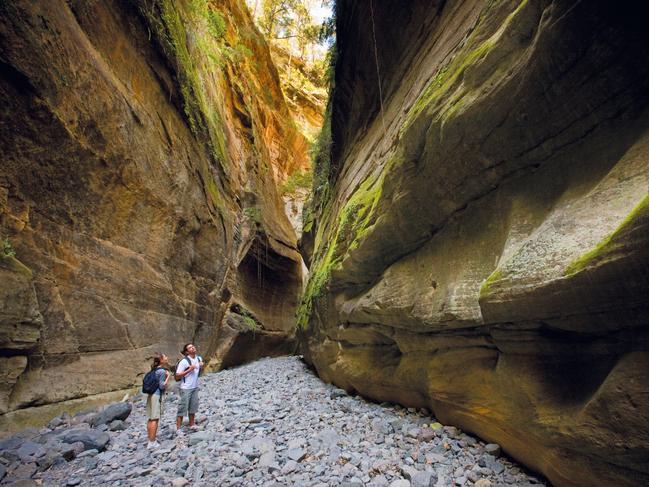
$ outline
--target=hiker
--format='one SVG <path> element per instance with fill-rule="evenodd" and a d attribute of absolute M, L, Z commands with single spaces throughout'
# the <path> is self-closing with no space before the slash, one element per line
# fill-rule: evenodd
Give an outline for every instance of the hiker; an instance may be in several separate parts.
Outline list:
<path fill-rule="evenodd" d="M 190 429 L 195 429 L 195 415 L 198 409 L 199 397 L 198 398 L 199 384 L 199 373 L 204 364 L 201 357 L 196 355 L 196 348 L 192 343 L 188 343 L 183 348 L 182 353 L 184 356 L 177 365 L 175 373 L 175 379 L 181 382 L 180 387 L 180 395 L 176 421 L 177 433 L 181 434 L 181 428 L 184 416 L 188 415 Z"/>
<path fill-rule="evenodd" d="M 154 354 L 151 371 L 155 373 L 155 377 L 157 380 L 157 387 L 155 391 L 147 395 L 147 399 L 146 412 L 148 420 L 147 425 L 148 449 L 156 448 L 160 445 L 156 440 L 156 436 L 160 419 L 162 414 L 163 404 L 163 396 L 170 378 L 170 373 L 164 367 L 168 365 L 168 360 L 167 356 L 158 352 Z"/>

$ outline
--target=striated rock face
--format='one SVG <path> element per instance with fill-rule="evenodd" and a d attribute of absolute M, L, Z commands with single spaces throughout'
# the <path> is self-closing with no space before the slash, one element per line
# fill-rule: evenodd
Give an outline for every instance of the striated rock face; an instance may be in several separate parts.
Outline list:
<path fill-rule="evenodd" d="M 0 4 L 0 230 L 0 356 L 4 379 L 0 392 L 0 413 L 135 386 L 153 351 L 160 350 L 177 360 L 182 343 L 194 341 L 213 367 L 263 355 L 291 350 L 295 345 L 292 319 L 302 283 L 301 259 L 296 249 L 296 236 L 284 212 L 277 185 L 306 162 L 306 142 L 293 126 L 267 46 L 251 22 L 243 1 L 116 1 L 96 2 L 55 0 L 44 2 L 14 1 Z M 255 317 L 253 329 L 232 327 L 230 316 L 235 308 Z"/>
<path fill-rule="evenodd" d="M 645 48 L 649 38 L 641 20 L 648 13 L 638 4 L 622 6 L 607 2 L 537 1 L 356 2 L 338 0 L 338 60 L 332 104 L 332 156 L 320 169 L 327 191 L 316 191 L 314 227 L 303 237 L 304 249 L 312 248 L 310 278 L 299 312 L 305 354 L 325 379 L 373 398 L 432 408 L 437 417 L 500 444 L 507 453 L 546 475 L 556 485 L 643 485 L 649 482 L 649 282 L 649 65 Z"/>

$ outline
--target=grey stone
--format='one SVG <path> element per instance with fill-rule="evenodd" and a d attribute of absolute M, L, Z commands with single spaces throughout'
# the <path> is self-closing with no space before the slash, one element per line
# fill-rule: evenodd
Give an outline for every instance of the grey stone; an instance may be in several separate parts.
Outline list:
<path fill-rule="evenodd" d="M 15 450 L 19 449 L 22 444 L 24 443 L 25 439 L 15 436 L 10 437 L 0 441 L 0 450 L 2 451 L 11 450 Z"/>
<path fill-rule="evenodd" d="M 287 445 L 288 449 L 293 449 L 300 448 L 306 444 L 306 440 L 303 438 L 290 439 Z"/>
<path fill-rule="evenodd" d="M 498 475 L 504 471 L 505 469 L 504 465 L 497 460 L 496 458 L 489 454 L 485 454 L 479 461 L 480 465 L 487 468 L 491 470 Z"/>
<path fill-rule="evenodd" d="M 16 468 L 11 470 L 7 475 L 7 479 L 16 480 L 30 479 L 38 471 L 36 463 L 28 463 L 26 464 L 19 464 Z"/>
<path fill-rule="evenodd" d="M 341 389 L 335 389 L 331 391 L 330 395 L 330 399 L 334 399 L 347 396 L 347 392 Z"/>
<path fill-rule="evenodd" d="M 418 437 L 419 441 L 424 442 L 429 442 L 434 440 L 436 436 L 435 431 L 430 428 L 422 428 L 419 433 Z"/>
<path fill-rule="evenodd" d="M 275 455 L 274 451 L 267 451 L 261 455 L 259 459 L 258 466 L 263 467 L 268 467 L 272 465 L 275 460 Z"/>
<path fill-rule="evenodd" d="M 70 444 L 64 443 L 59 446 L 58 452 L 65 460 L 69 461 L 75 458 L 77 454 L 76 451 L 75 446 Z"/>
<path fill-rule="evenodd" d="M 70 419 L 70 424 L 75 425 L 90 424 L 93 419 L 97 414 L 93 411 L 91 412 L 82 412 L 78 413 Z"/>
<path fill-rule="evenodd" d="M 115 420 L 124 420 L 131 414 L 132 406 L 129 402 L 120 402 L 109 405 L 90 419 L 90 424 L 93 426 L 110 423 Z"/>
<path fill-rule="evenodd" d="M 58 416 L 54 418 L 47 424 L 48 428 L 53 429 L 57 428 L 57 427 L 65 424 L 65 422 L 61 416 Z"/>
<path fill-rule="evenodd" d="M 418 438 L 418 437 L 421 432 L 422 431 L 418 428 L 412 428 L 407 431 L 407 436 L 411 438 Z"/>
<path fill-rule="evenodd" d="M 80 458 L 89 457 L 93 457 L 95 456 L 100 452 L 96 449 L 89 449 L 78 454 L 77 457 Z"/>
<path fill-rule="evenodd" d="M 87 470 L 92 470 L 96 468 L 98 464 L 98 461 L 96 457 L 87 457 L 83 458 L 81 463 L 83 467 Z"/>
<path fill-rule="evenodd" d="M 450 426 L 444 426 L 443 430 L 448 434 L 448 436 L 452 437 L 452 438 L 457 436 L 459 432 L 459 431 L 456 427 Z"/>
<path fill-rule="evenodd" d="M 490 444 L 485 445 L 484 449 L 485 453 L 489 454 L 497 458 L 501 455 L 501 448 L 498 444 L 492 443 L 488 443 Z"/>
<path fill-rule="evenodd" d="M 417 469 L 413 467 L 408 465 L 400 466 L 400 470 L 405 479 L 406 479 L 410 480 L 412 477 L 418 473 Z"/>
<path fill-rule="evenodd" d="M 39 475 L 44 485 L 64 485 L 69 478 L 80 477 L 85 484 L 149 486 L 170 485 L 173 478 L 182 477 L 195 486 L 222 485 L 226 486 L 245 485 L 269 487 L 273 484 L 284 485 L 365 485 L 385 487 L 406 476 L 414 487 L 447 486 L 462 478 L 465 487 L 495 471 L 475 463 L 486 465 L 484 449 L 472 437 L 460 432 L 454 440 L 443 427 L 427 442 L 421 439 L 427 428 L 422 426 L 435 421 L 393 406 L 382 407 L 348 395 L 334 402 L 328 400 L 331 389 L 320 384 L 314 376 L 301 373 L 303 365 L 294 358 L 268 360 L 264 366 L 259 362 L 211 375 L 217 380 L 203 384 L 202 407 L 208 417 L 203 430 L 178 437 L 170 420 L 175 411 L 168 409 L 157 434 L 161 447 L 152 452 L 146 449 L 145 414 L 143 401 L 135 401 L 125 429 L 110 433 L 110 449 L 97 454 L 80 442 L 79 461 L 48 470 L 43 467 L 51 450 L 59 461 L 65 461 L 58 455 L 66 429 L 61 429 L 35 436 L 31 431 L 10 443 L 19 446 L 30 440 L 40 444 L 49 452 L 38 460 Z M 528 485 L 529 479 L 503 461 L 504 472 L 498 477 L 498 485 Z M 291 382 L 282 382 L 284 368 L 292 370 Z M 417 469 L 433 469 L 421 461 L 432 463 L 437 471 L 423 472 Z M 223 405 L 216 410 L 214 396 L 219 397 Z M 88 432 L 99 433 L 96 428 L 76 428 Z M 420 428 L 416 439 L 407 433 Z M 351 413 L 347 414 L 339 407 L 343 403 Z M 269 423 L 274 431 L 260 427 Z M 9 461 L 0 455 L 0 465 Z M 264 377 L 280 378 L 265 382 Z M 302 456 L 308 453 L 309 462 Z"/>
<path fill-rule="evenodd" d="M 14 449 L 9 450 L 8 448 L 8 450 L 4 450 L 0 451 L 0 456 L 9 462 L 18 461 L 19 459 L 18 451 Z"/>
<path fill-rule="evenodd" d="M 282 467 L 281 472 L 282 475 L 286 475 L 289 474 L 293 472 L 297 469 L 298 465 L 297 461 L 292 460 L 288 460 L 284 466 Z"/>
<path fill-rule="evenodd" d="M 33 440 L 37 438 L 40 434 L 39 430 L 35 428 L 28 428 L 26 429 L 21 431 L 15 434 L 14 437 L 23 439 L 24 440 Z"/>
<path fill-rule="evenodd" d="M 66 486 L 71 487 L 73 487 L 81 484 L 82 480 L 81 479 L 77 477 L 72 477 L 74 478 L 71 478 L 67 481 Z"/>
<path fill-rule="evenodd" d="M 90 429 L 78 428 L 65 431 L 61 438 L 64 443 L 71 443 L 80 442 L 84 444 L 85 449 L 96 449 L 99 451 L 103 451 L 106 447 L 110 440 L 110 436 L 106 433 Z"/>
<path fill-rule="evenodd" d="M 18 456 L 23 463 L 27 463 L 35 461 L 36 459 L 45 455 L 47 450 L 41 445 L 32 441 L 28 441 L 23 443 L 17 451 Z"/>
<path fill-rule="evenodd" d="M 207 432 L 197 432 L 190 435 L 188 441 L 189 446 L 193 446 L 203 442 L 211 440 L 213 437 L 211 433 Z"/>
<path fill-rule="evenodd" d="M 480 478 L 479 474 L 475 471 L 473 470 L 469 470 L 471 471 L 466 472 L 467 479 L 474 483 L 478 481 Z"/>
<path fill-rule="evenodd" d="M 412 487 L 434 487 L 437 482 L 437 477 L 434 472 L 425 471 L 415 473 L 410 480 Z"/>
<path fill-rule="evenodd" d="M 59 465 L 66 462 L 63 458 L 58 452 L 53 450 L 49 450 L 45 455 L 37 459 L 36 462 L 38 466 L 38 470 L 42 471 L 46 470 L 54 465 Z"/>
<path fill-rule="evenodd" d="M 426 453 L 425 455 L 426 459 L 426 463 L 432 464 L 441 463 L 446 463 L 448 462 L 447 458 L 443 455 L 442 454 L 434 453 L 430 452 L 432 453 Z"/>
<path fill-rule="evenodd" d="M 299 462 L 306 457 L 307 453 L 306 450 L 299 448 L 294 448 L 288 451 L 288 457 L 292 460 Z"/>

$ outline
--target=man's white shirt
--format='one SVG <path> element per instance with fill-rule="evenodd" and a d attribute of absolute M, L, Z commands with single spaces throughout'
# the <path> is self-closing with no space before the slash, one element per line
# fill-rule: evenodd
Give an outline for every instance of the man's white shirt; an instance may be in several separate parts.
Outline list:
<path fill-rule="evenodd" d="M 198 387 L 199 383 L 199 372 L 200 370 L 198 366 L 199 362 L 199 357 L 198 355 L 193 359 L 189 356 L 187 356 L 181 360 L 176 373 L 181 373 L 189 368 L 188 359 L 192 365 L 196 365 L 196 368 L 193 370 L 182 379 L 181 380 L 180 389 L 193 389 Z"/>

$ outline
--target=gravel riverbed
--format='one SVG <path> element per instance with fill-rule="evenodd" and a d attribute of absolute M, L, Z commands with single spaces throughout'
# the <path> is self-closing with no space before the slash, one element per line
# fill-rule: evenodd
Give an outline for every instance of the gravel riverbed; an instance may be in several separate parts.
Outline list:
<path fill-rule="evenodd" d="M 502 456 L 498 445 L 484 443 L 452 426 L 443 426 L 427 411 L 408 409 L 393 405 L 372 403 L 322 382 L 296 356 L 262 360 L 202 377 L 198 429 L 176 436 L 174 423 L 177 401 L 175 393 L 167 394 L 158 439 L 161 446 L 151 451 L 147 449 L 144 396 L 134 398 L 129 418 L 102 423 L 96 412 L 70 419 L 56 418 L 47 428 L 23 432 L 0 442 L 0 472 L 3 484 L 19 481 L 16 487 L 34 485 L 57 486 L 91 485 L 130 486 L 276 486 L 390 486 L 394 487 L 467 486 L 481 487 L 543 485 L 542 481 Z M 63 456 L 64 445 L 72 445 L 77 449 Z"/>

